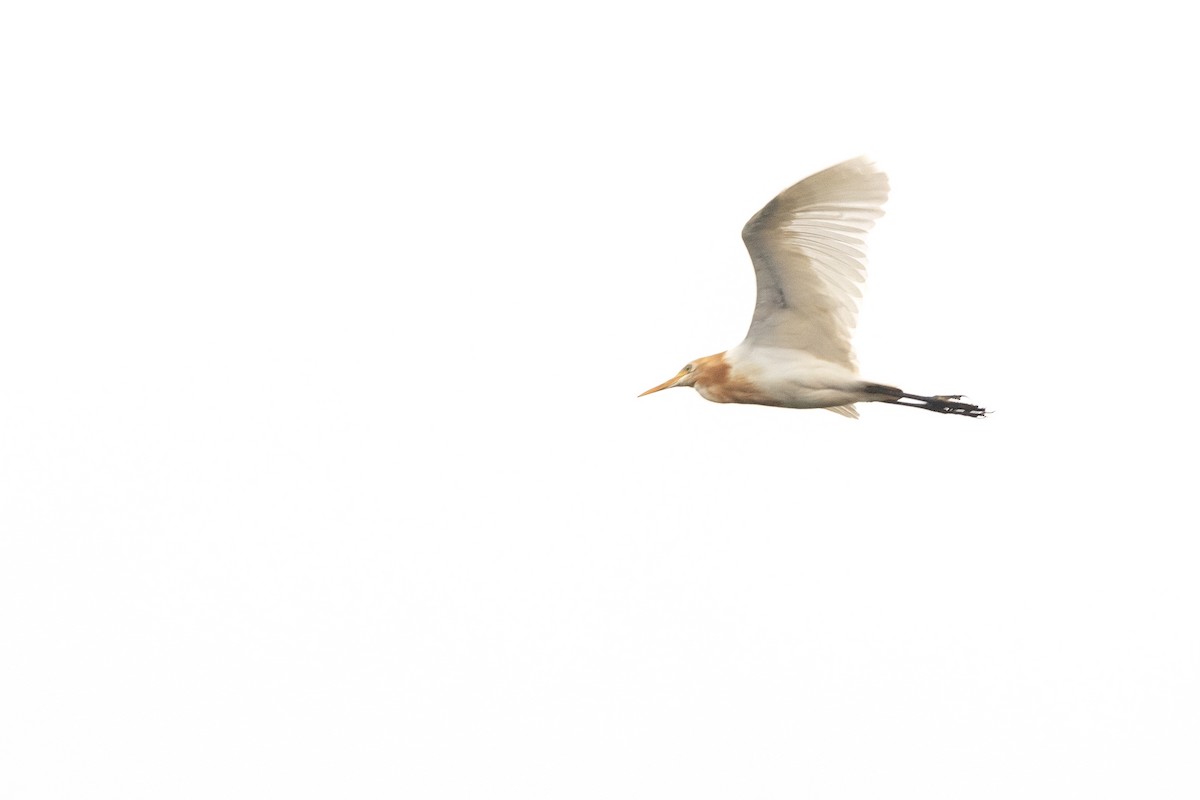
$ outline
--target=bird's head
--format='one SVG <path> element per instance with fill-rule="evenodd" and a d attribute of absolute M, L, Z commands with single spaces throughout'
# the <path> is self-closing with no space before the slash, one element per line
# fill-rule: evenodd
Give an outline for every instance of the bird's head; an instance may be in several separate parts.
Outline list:
<path fill-rule="evenodd" d="M 722 354 L 695 359 L 686 365 L 673 377 L 667 381 L 638 395 L 643 396 L 669 388 L 693 386 L 723 377 L 728 370 Z M 722 373 L 719 377 L 718 372 Z"/>

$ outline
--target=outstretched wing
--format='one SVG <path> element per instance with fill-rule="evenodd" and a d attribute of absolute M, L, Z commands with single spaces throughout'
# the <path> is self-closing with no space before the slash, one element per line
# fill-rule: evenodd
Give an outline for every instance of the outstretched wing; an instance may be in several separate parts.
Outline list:
<path fill-rule="evenodd" d="M 741 234 L 752 259 L 757 278 L 757 303 L 746 341 L 752 345 L 801 350 L 856 370 L 849 336 L 856 322 L 858 286 L 865 279 L 865 234 L 882 215 L 889 189 L 886 175 L 861 156 L 819 172 L 783 191 L 748 221 Z"/>

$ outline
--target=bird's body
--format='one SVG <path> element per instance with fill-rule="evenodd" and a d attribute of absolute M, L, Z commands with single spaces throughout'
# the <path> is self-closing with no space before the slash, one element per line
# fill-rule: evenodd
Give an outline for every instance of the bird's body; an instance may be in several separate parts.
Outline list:
<path fill-rule="evenodd" d="M 749 403 L 794 408 L 815 408 L 839 406 L 856 401 L 855 385 L 863 383 L 846 369 L 803 352 L 771 347 L 754 347 L 743 344 L 727 352 L 695 360 L 695 387 L 705 399 L 716 402 Z"/>
<path fill-rule="evenodd" d="M 849 340 L 855 322 L 857 289 L 865 274 L 863 243 L 866 232 L 880 215 L 889 190 L 886 175 L 860 157 L 815 174 L 784 191 L 751 218 L 741 233 L 756 270 L 757 298 L 753 320 L 745 340 L 734 349 L 690 362 L 672 379 L 642 394 L 680 386 L 694 386 L 704 399 L 721 403 L 743 403 L 794 408 L 825 408 L 856 418 L 855 403 L 877 401 L 908 405 L 944 413 L 981 417 L 983 408 L 959 402 L 960 397 L 909 395 L 894 387 L 860 379 Z"/>

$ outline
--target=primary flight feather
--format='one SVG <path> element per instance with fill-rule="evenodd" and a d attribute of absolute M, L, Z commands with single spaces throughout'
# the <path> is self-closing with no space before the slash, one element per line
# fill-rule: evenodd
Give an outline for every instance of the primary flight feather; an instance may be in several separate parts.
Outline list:
<path fill-rule="evenodd" d="M 691 361 L 674 377 L 642 394 L 680 386 L 694 386 L 704 398 L 716 402 L 734 402 L 798 408 L 825 408 L 856 418 L 856 402 L 887 402 L 972 417 L 985 415 L 984 408 L 961 402 L 961 395 L 914 396 L 894 387 L 859 379 L 850 340 L 857 313 L 858 286 L 865 278 L 865 235 L 883 212 L 889 189 L 887 176 L 866 158 L 856 158 L 812 175 L 780 193 L 749 220 L 741 233 L 756 272 L 758 299 L 746 340 L 731 350 Z"/>

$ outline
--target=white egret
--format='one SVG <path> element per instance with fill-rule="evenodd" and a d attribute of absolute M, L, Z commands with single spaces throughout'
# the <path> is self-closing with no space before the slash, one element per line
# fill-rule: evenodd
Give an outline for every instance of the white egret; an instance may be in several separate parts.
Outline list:
<path fill-rule="evenodd" d="M 858 375 L 850 340 L 856 319 L 858 287 L 865 277 L 864 235 L 882 215 L 889 188 L 887 176 L 865 158 L 856 158 L 819 172 L 783 191 L 749 220 L 741 232 L 757 276 L 757 302 L 746 340 L 731 350 L 691 361 L 669 380 L 643 393 L 650 394 L 668 388 L 692 386 L 707 400 L 722 403 L 743 403 L 794 408 L 825 408 L 850 417 L 858 417 L 855 402 L 883 402 L 976 418 L 987 413 L 984 409 L 961 401 L 962 395 L 915 396 L 892 386 L 863 380 Z"/>

